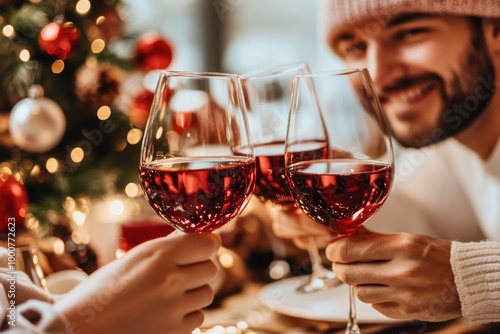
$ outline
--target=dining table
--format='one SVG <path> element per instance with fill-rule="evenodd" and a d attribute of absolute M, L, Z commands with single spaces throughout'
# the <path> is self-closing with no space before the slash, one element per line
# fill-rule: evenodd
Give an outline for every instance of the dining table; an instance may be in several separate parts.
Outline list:
<path fill-rule="evenodd" d="M 201 327 L 193 334 L 340 334 L 344 334 L 347 322 L 349 306 L 347 284 L 342 284 L 335 288 L 307 294 L 299 293 L 295 288 L 310 278 L 308 270 L 301 270 L 308 261 L 307 253 L 299 249 L 289 240 L 273 237 L 269 215 L 260 202 L 255 200 L 248 205 L 253 208 L 243 215 L 230 233 L 221 234 L 224 246 L 219 253 L 219 261 L 222 265 L 219 277 L 213 287 L 216 292 L 214 302 L 208 307 L 204 309 L 205 319 Z M 361 333 L 366 334 L 378 333 L 385 334 L 466 334 L 485 333 L 500 334 L 500 323 L 472 324 L 462 318 L 441 322 L 431 322 L 408 319 L 404 320 L 388 318 L 377 311 L 370 305 L 357 300 L 357 316 Z M 286 257 L 291 269 L 288 274 L 279 278 L 270 278 L 271 265 Z M 277 257 L 275 250 L 282 250 L 281 257 Z"/>
<path fill-rule="evenodd" d="M 204 324 L 196 333 L 219 334 L 279 334 L 303 334 L 307 333 L 314 334 L 318 333 L 331 334 L 344 333 L 348 314 L 348 299 L 341 303 L 339 299 L 346 297 L 342 291 L 338 299 L 332 298 L 332 304 L 337 304 L 336 315 L 329 319 L 325 312 L 330 310 L 324 304 L 329 302 L 329 296 L 336 292 L 315 292 L 315 296 L 305 296 L 313 301 L 318 300 L 320 309 L 315 309 L 313 304 L 298 302 L 294 304 L 292 298 L 298 297 L 290 289 L 289 283 L 287 287 L 286 281 L 295 282 L 293 278 L 281 282 L 266 284 L 258 282 L 246 282 L 244 286 L 240 291 L 225 298 L 214 307 L 204 310 L 205 316 Z M 390 319 L 382 315 L 378 316 L 373 313 L 378 311 L 368 309 L 369 305 L 363 305 L 362 309 L 358 300 L 358 319 L 360 329 L 363 334 L 379 333 L 394 334 L 415 334 L 430 333 L 439 334 L 492 333 L 500 334 L 500 323 L 480 324 L 471 324 L 462 318 L 441 322 Z M 275 305 L 271 302 L 273 294 L 276 299 Z M 368 316 L 368 311 L 372 316 Z"/>

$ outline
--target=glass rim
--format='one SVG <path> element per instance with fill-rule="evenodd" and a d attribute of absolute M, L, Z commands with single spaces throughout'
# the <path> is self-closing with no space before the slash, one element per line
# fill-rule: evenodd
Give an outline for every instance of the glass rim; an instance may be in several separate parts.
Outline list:
<path fill-rule="evenodd" d="M 304 73 L 298 74 L 293 77 L 298 78 L 311 78 L 318 77 L 339 76 L 353 74 L 357 73 L 364 74 L 369 74 L 368 69 L 366 68 L 348 68 L 346 69 L 332 70 L 317 72 L 308 73 Z"/>
<path fill-rule="evenodd" d="M 167 77 L 183 77 L 197 79 L 239 79 L 239 75 L 232 73 L 227 73 L 211 71 L 193 71 L 171 70 L 160 70 L 160 76 Z"/>
<path fill-rule="evenodd" d="M 304 67 L 309 71 L 309 67 L 308 63 L 304 61 L 300 61 L 300 62 L 281 64 L 272 65 L 257 69 L 246 72 L 240 75 L 241 79 L 246 80 L 253 80 L 265 77 L 270 77 L 285 74 L 292 71 L 296 70 L 297 68 Z"/>

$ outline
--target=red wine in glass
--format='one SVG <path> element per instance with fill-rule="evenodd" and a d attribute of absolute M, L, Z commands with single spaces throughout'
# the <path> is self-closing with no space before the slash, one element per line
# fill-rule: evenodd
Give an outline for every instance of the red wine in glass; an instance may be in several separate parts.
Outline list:
<path fill-rule="evenodd" d="M 254 194 L 263 202 L 268 201 L 276 205 L 280 206 L 283 210 L 288 211 L 296 209 L 295 199 L 291 195 L 285 176 L 284 159 L 285 142 L 273 142 L 271 143 L 254 145 L 254 151 L 256 163 L 256 182 Z M 327 148 L 327 144 L 323 142 L 311 143 L 310 150 L 302 153 L 309 155 L 311 159 L 319 159 L 325 157 Z"/>
<path fill-rule="evenodd" d="M 148 118 L 142 142 L 139 166 L 139 174 L 142 189 L 148 203 L 165 222 L 177 230 L 188 233 L 212 232 L 232 221 L 241 213 L 252 196 L 255 183 L 255 162 L 252 143 L 250 139 L 240 78 L 236 74 L 205 72 L 160 71 L 154 98 Z"/>
<path fill-rule="evenodd" d="M 174 227 L 184 232 L 211 232 L 223 226 L 233 220 L 247 204 L 253 191 L 255 179 L 255 161 L 248 157 L 229 156 L 225 157 L 201 158 L 193 157 L 164 159 L 145 164 L 140 167 L 140 173 L 141 185 L 149 203 L 154 210 Z"/>
<path fill-rule="evenodd" d="M 291 182 L 291 191 L 297 199 L 300 207 L 309 217 L 321 217 L 321 223 L 339 235 L 350 235 L 378 210 L 387 197 L 393 180 L 393 165 L 376 161 L 349 159 L 325 160 L 301 161 L 289 166 L 288 171 Z"/>

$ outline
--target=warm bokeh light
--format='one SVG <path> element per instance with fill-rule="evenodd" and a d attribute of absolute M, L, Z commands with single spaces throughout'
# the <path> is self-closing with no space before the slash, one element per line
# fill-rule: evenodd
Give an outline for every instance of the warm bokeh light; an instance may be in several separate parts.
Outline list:
<path fill-rule="evenodd" d="M 120 200 L 112 200 L 109 204 L 109 206 L 108 207 L 110 212 L 114 215 L 120 215 L 124 213 L 124 203 Z"/>
<path fill-rule="evenodd" d="M 249 328 L 249 324 L 244 321 L 240 321 L 234 326 L 232 325 L 228 326 L 216 325 L 212 327 L 208 328 L 198 328 L 193 331 L 192 334 L 244 334 L 242 333 L 249 334 L 257 334 Z"/>
<path fill-rule="evenodd" d="M 132 198 L 137 196 L 139 193 L 139 187 L 137 184 L 133 183 L 129 183 L 125 188 L 125 193 L 127 196 Z"/>
<path fill-rule="evenodd" d="M 91 49 L 93 53 L 97 54 L 103 51 L 105 47 L 106 44 L 105 44 L 104 40 L 100 39 L 95 39 L 91 44 Z"/>
<path fill-rule="evenodd" d="M 219 256 L 219 260 L 221 264 L 224 268 L 229 268 L 233 266 L 234 264 L 234 259 L 230 254 L 224 253 Z"/>
<path fill-rule="evenodd" d="M 162 137 L 163 133 L 163 128 L 161 127 L 159 127 L 157 131 L 155 136 L 158 140 Z"/>
<path fill-rule="evenodd" d="M 89 0 L 79 0 L 77 3 L 75 8 L 77 13 L 81 15 L 85 15 L 86 14 L 90 11 L 91 7 L 91 4 Z"/>
<path fill-rule="evenodd" d="M 65 246 L 64 241 L 58 238 L 54 238 L 53 244 L 53 250 L 54 254 L 60 255 L 64 254 L 65 250 Z"/>
<path fill-rule="evenodd" d="M 142 137 L 142 130 L 138 129 L 139 128 L 134 128 L 129 131 L 127 135 L 127 142 L 130 144 L 135 145 L 135 144 L 139 143 Z"/>
<path fill-rule="evenodd" d="M 284 277 L 290 273 L 290 266 L 286 261 L 282 260 L 280 261 L 274 261 L 272 266 L 269 271 L 269 275 L 272 279 L 276 280 L 284 278 Z"/>
<path fill-rule="evenodd" d="M 72 213 L 72 217 L 74 221 L 77 225 L 81 226 L 84 224 L 86 217 L 85 213 L 84 213 L 80 211 L 75 211 Z"/>
<path fill-rule="evenodd" d="M 111 111 L 110 107 L 109 107 L 105 105 L 100 107 L 97 112 L 97 116 L 99 120 L 107 120 L 111 115 Z"/>
<path fill-rule="evenodd" d="M 99 16 L 96 20 L 96 25 L 100 25 L 104 23 L 106 19 L 105 16 Z"/>
<path fill-rule="evenodd" d="M 59 168 L 59 163 L 57 160 L 57 159 L 51 157 L 51 158 L 48 159 L 46 163 L 46 168 L 49 173 L 53 173 L 52 174 L 57 172 Z"/>
<path fill-rule="evenodd" d="M 24 49 L 20 51 L 19 56 L 19 57 L 22 61 L 27 62 L 29 61 L 31 57 L 30 52 L 26 49 Z"/>
<path fill-rule="evenodd" d="M 36 176 L 40 175 L 41 170 L 40 169 L 39 165 L 35 165 L 30 172 L 31 177 L 32 176 Z"/>
<path fill-rule="evenodd" d="M 56 74 L 57 74 L 61 73 L 64 69 L 65 66 L 64 61 L 59 59 L 59 60 L 54 61 L 51 68 L 53 73 Z"/>
<path fill-rule="evenodd" d="M 76 147 L 71 151 L 70 156 L 73 162 L 78 163 L 82 161 L 84 157 L 84 153 L 83 149 L 79 147 Z"/>
<path fill-rule="evenodd" d="M 3 27 L 2 32 L 7 38 L 11 38 L 14 37 L 15 33 L 14 27 L 11 25 L 7 25 Z"/>

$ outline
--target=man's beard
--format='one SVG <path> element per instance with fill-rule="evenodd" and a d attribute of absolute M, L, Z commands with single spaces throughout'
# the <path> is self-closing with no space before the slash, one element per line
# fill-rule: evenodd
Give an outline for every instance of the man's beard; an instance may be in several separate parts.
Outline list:
<path fill-rule="evenodd" d="M 464 130 L 474 122 L 484 111 L 487 107 L 493 95 L 492 89 L 495 87 L 484 87 L 487 82 L 494 82 L 494 70 L 492 62 L 485 48 L 478 50 L 474 50 L 469 53 L 462 67 L 461 73 L 454 72 L 450 86 L 453 89 L 451 95 L 447 96 L 443 93 L 443 99 L 445 106 L 441 114 L 439 128 L 443 130 L 442 140 L 454 136 Z"/>

